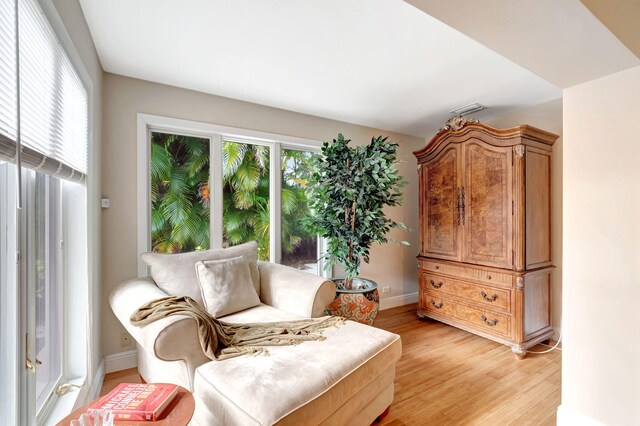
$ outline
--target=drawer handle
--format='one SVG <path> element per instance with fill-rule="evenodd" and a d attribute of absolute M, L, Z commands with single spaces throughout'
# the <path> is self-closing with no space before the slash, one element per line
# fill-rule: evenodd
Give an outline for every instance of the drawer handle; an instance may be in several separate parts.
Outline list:
<path fill-rule="evenodd" d="M 433 288 L 439 289 L 443 284 L 443 282 L 441 281 L 436 284 L 434 281 L 435 280 L 430 280 L 430 283 Z"/>
<path fill-rule="evenodd" d="M 486 278 L 487 280 L 491 280 L 492 279 L 491 275 L 487 275 Z"/>
<path fill-rule="evenodd" d="M 433 299 L 431 299 L 431 303 L 432 305 L 435 309 L 439 309 L 443 306 L 443 302 L 441 300 L 437 305 Z"/>
<path fill-rule="evenodd" d="M 486 301 L 490 302 L 494 302 L 498 297 L 498 295 L 496 294 L 494 294 L 490 297 L 486 295 L 488 294 L 483 291 L 481 291 L 480 294 L 483 298 Z"/>
<path fill-rule="evenodd" d="M 500 320 L 496 319 L 491 320 L 493 321 L 488 321 L 487 317 L 483 314 L 481 317 L 481 318 L 486 325 L 490 327 L 492 327 L 498 324 Z"/>
<path fill-rule="evenodd" d="M 435 270 L 439 270 L 441 268 L 437 265 L 435 265 L 434 268 Z"/>

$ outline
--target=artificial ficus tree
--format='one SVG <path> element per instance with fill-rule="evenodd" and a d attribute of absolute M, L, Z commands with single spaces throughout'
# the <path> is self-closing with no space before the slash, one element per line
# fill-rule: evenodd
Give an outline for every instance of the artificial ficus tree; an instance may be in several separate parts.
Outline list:
<path fill-rule="evenodd" d="M 345 270 L 345 278 L 342 284 L 344 289 L 351 289 L 353 281 L 359 274 L 361 261 L 369 262 L 370 248 L 375 243 L 387 243 L 387 233 L 393 228 L 408 229 L 402 224 L 387 217 L 384 211 L 384 207 L 401 205 L 402 198 L 401 188 L 406 184 L 396 167 L 397 159 L 397 144 L 387 142 L 387 138 L 380 136 L 372 139 L 369 144 L 351 147 L 348 140 L 340 133 L 332 143 L 324 142 L 322 148 L 322 155 L 317 158 L 314 172 L 311 176 L 309 184 L 312 194 L 310 198 L 311 208 L 314 213 L 308 223 L 309 228 L 329 241 L 324 256 L 328 266 L 342 264 Z M 403 240 L 401 244 L 409 244 Z"/>

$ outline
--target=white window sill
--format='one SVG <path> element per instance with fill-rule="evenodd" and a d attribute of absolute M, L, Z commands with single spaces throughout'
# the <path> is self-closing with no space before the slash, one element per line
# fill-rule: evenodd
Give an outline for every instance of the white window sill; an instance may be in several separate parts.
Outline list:
<path fill-rule="evenodd" d="M 37 426 L 54 426 L 75 409 L 93 399 L 90 394 L 89 396 L 90 390 L 86 384 L 81 389 L 73 388 L 63 395 L 57 397 L 48 413 L 41 415 L 37 421 Z M 81 377 L 77 378 L 72 378 L 68 380 L 68 383 L 86 383 L 86 377 Z"/>

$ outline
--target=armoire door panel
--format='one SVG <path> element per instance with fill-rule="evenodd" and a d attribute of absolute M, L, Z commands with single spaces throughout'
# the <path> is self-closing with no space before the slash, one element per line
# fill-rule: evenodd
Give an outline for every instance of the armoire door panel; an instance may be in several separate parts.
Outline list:
<path fill-rule="evenodd" d="M 425 218 L 426 233 L 425 250 L 425 255 L 445 259 L 460 260 L 460 249 L 458 225 L 457 193 L 459 186 L 459 149 L 454 146 L 446 149 L 436 158 L 427 163 L 425 173 L 427 194 Z"/>
<path fill-rule="evenodd" d="M 511 148 L 494 147 L 478 141 L 466 144 L 463 149 L 464 173 L 464 216 L 463 225 L 464 231 L 463 262 L 474 263 L 505 268 L 512 268 L 512 171 Z"/>
<path fill-rule="evenodd" d="M 550 187 L 551 161 L 551 156 L 547 153 L 529 149 L 526 155 L 526 260 L 526 268 L 531 269 L 551 265 L 551 191 Z"/>

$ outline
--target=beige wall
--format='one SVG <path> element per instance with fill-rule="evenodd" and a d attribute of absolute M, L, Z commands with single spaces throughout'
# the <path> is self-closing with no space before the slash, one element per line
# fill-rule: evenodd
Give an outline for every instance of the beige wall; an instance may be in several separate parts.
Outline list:
<path fill-rule="evenodd" d="M 552 259 L 556 268 L 552 275 L 552 324 L 557 333 L 561 329 L 562 306 L 562 182 L 563 147 L 562 126 L 562 98 L 535 106 L 517 111 L 487 120 L 487 124 L 500 128 L 506 128 L 524 124 L 528 124 L 559 135 L 560 137 L 553 146 L 552 173 Z"/>
<path fill-rule="evenodd" d="M 136 113 L 144 113 L 216 124 L 306 138 L 320 141 L 333 139 L 339 132 L 359 143 L 368 142 L 372 136 L 383 134 L 400 144 L 399 157 L 404 162 L 400 166 L 401 173 L 408 178 L 409 184 L 405 189 L 404 206 L 390 210 L 390 216 L 415 229 L 417 224 L 417 188 L 416 161 L 410 152 L 422 146 L 424 139 L 401 135 L 379 130 L 258 105 L 168 86 L 105 73 L 104 77 L 102 179 L 102 194 L 111 199 L 111 207 L 102 213 L 102 295 L 105 302 L 102 306 L 102 341 L 103 355 L 121 352 L 120 335 L 123 329 L 113 315 L 106 301 L 109 293 L 118 283 L 135 277 L 137 273 L 136 170 Z M 383 297 L 400 296 L 417 292 L 416 233 L 404 235 L 397 233 L 396 237 L 410 241 L 413 245 L 409 247 L 392 244 L 373 247 L 370 264 L 362 267 L 362 275 L 376 280 L 380 286 L 392 286 L 392 291 Z"/>
<path fill-rule="evenodd" d="M 640 66 L 567 89 L 564 94 L 563 232 L 564 249 L 563 262 L 564 337 L 562 367 L 562 404 L 558 412 L 558 425 L 588 424 L 588 419 L 611 425 L 638 425 L 640 402 L 640 247 L 640 222 L 637 215 L 640 210 L 640 138 L 637 127 L 640 110 Z"/>
<path fill-rule="evenodd" d="M 89 376 L 89 385 L 93 385 L 92 381 L 102 360 L 100 336 L 100 306 L 101 302 L 100 275 L 100 242 L 101 234 L 100 215 L 101 159 L 102 87 L 103 71 L 100 62 L 81 8 L 77 0 L 53 0 L 52 2 L 79 57 L 91 82 L 89 89 L 91 96 L 89 124 L 90 133 L 89 144 L 89 170 L 87 184 L 88 247 L 89 265 L 89 294 L 90 336 L 89 349 L 90 353 Z"/>

